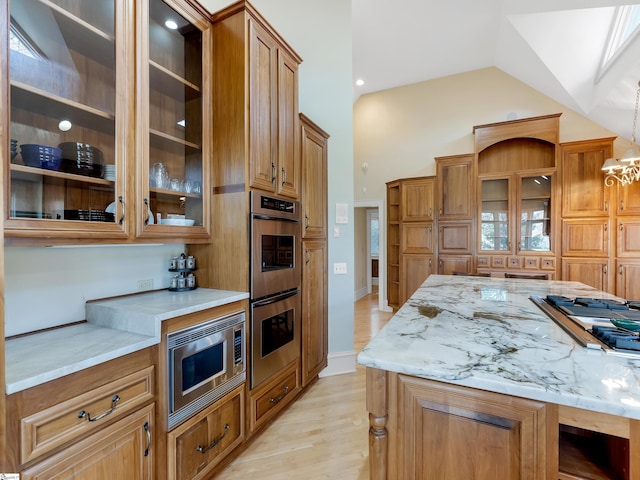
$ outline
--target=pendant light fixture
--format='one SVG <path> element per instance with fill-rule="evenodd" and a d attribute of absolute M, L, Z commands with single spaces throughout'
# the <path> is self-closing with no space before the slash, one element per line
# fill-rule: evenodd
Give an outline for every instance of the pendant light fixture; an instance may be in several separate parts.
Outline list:
<path fill-rule="evenodd" d="M 632 145 L 619 160 L 612 158 L 606 159 L 602 167 L 606 174 L 604 182 L 606 186 L 613 186 L 617 181 L 623 186 L 627 185 L 635 181 L 640 181 L 640 150 L 636 142 L 636 127 L 640 97 L 640 81 L 636 94 L 635 108 L 632 132 Z"/>

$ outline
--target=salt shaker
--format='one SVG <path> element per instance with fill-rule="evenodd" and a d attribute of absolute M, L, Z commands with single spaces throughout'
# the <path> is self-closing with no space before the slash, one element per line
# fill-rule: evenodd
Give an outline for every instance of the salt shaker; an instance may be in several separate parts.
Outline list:
<path fill-rule="evenodd" d="M 189 269 L 195 269 L 195 257 L 190 255 L 186 257 L 186 268 Z"/>

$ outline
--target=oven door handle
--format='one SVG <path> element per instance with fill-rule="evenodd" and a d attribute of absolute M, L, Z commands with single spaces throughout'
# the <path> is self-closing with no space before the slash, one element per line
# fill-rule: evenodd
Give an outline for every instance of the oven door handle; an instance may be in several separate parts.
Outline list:
<path fill-rule="evenodd" d="M 253 219 L 256 219 L 272 221 L 277 221 L 293 223 L 300 223 L 300 220 L 296 218 L 288 218 L 284 217 L 272 216 L 260 214 L 252 214 Z"/>
<path fill-rule="evenodd" d="M 272 297 L 259 301 L 253 303 L 251 307 L 260 307 L 269 305 L 292 297 L 299 294 L 299 290 L 295 289 L 297 290 L 288 292 Z"/>

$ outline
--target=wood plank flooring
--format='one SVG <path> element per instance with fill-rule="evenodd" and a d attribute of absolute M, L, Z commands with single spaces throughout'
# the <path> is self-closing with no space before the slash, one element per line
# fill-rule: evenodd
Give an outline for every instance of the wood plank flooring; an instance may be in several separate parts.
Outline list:
<path fill-rule="evenodd" d="M 260 435 L 244 452 L 216 477 L 225 480 L 249 480 L 253 479 L 268 480 L 321 480 L 325 479 L 348 480 L 369 480 L 368 455 L 368 416 L 365 405 L 365 368 L 358 365 L 356 373 L 321 378 Z M 391 313 L 378 311 L 377 291 L 354 303 L 354 349 L 358 353 L 391 317 Z"/>

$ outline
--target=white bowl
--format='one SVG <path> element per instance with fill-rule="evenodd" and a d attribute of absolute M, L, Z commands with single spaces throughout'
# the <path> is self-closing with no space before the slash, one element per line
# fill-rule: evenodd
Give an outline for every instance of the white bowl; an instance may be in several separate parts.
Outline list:
<path fill-rule="evenodd" d="M 160 223 L 165 225 L 184 226 L 193 226 L 196 220 L 192 219 L 162 219 L 161 218 Z"/>

